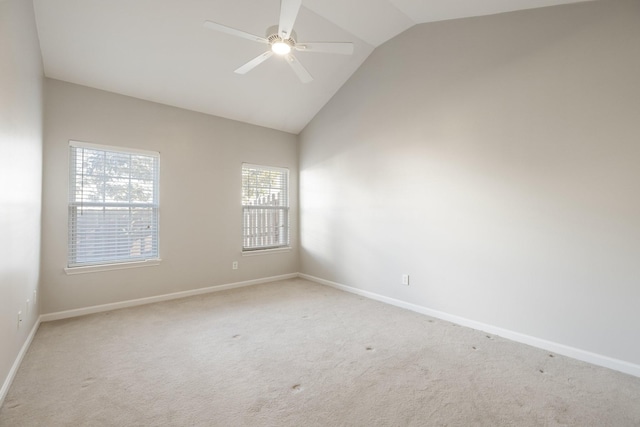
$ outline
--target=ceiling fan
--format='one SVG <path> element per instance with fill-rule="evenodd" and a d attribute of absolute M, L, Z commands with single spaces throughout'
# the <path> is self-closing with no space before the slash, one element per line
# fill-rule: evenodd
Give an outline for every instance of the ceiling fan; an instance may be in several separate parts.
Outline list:
<path fill-rule="evenodd" d="M 310 42 L 300 43 L 296 41 L 296 33 L 292 30 L 303 0 L 281 0 L 281 6 L 279 24 L 268 28 L 266 32 L 266 37 L 261 37 L 217 23 L 208 20 L 204 22 L 204 26 L 210 29 L 222 32 L 264 44 L 269 45 L 270 49 L 233 71 L 238 74 L 245 74 L 265 61 L 275 54 L 284 58 L 302 82 L 307 84 L 314 79 L 291 52 L 293 51 L 327 53 L 349 55 L 353 54 L 353 43 L 347 42 Z"/>

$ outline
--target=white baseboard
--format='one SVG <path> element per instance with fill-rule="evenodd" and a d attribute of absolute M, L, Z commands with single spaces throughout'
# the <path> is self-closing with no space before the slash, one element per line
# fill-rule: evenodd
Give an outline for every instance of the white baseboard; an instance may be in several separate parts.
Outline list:
<path fill-rule="evenodd" d="M 372 299 L 433 317 L 509 339 L 518 342 L 589 363 L 618 371 L 635 376 L 640 378 L 640 365 L 583 350 L 505 329 L 432 309 L 348 286 L 309 275 L 300 273 L 298 277 Z"/>
<path fill-rule="evenodd" d="M 1 407 L 23 359 L 36 333 L 41 322 L 51 321 L 101 312 L 198 295 L 299 277 L 311 281 L 416 312 L 489 333 L 579 360 L 618 371 L 635 376 L 640 378 L 640 365 L 635 364 L 527 335 L 442 312 L 421 306 L 341 284 L 302 273 L 293 273 L 283 275 L 264 278 L 162 295 L 53 313 L 40 315 L 20 351 L 0 390 L 0 405 Z"/>
<path fill-rule="evenodd" d="M 39 316 L 30 333 L 20 351 L 0 390 L 0 407 L 1 407 L 18 370 L 27 351 L 28 350 L 40 324 L 44 322 L 74 317 L 101 312 L 109 311 L 117 309 L 148 304 L 156 302 L 164 301 L 232 289 L 299 277 L 297 272 L 288 274 L 216 286 L 149 297 L 77 309 L 45 314 Z"/>
<path fill-rule="evenodd" d="M 108 311 L 158 302 L 182 298 L 226 290 L 293 278 L 299 277 L 297 273 L 288 274 L 221 285 L 167 294 L 100 305 L 45 314 L 41 315 L 41 320 L 44 322 L 57 320 Z"/>
<path fill-rule="evenodd" d="M 25 355 L 30 346 L 33 339 L 38 329 L 41 322 L 41 317 L 38 317 L 28 336 L 16 358 L 5 380 L 0 389 L 0 406 L 1 408 L 7 395 L 10 387 L 15 377 Z"/>

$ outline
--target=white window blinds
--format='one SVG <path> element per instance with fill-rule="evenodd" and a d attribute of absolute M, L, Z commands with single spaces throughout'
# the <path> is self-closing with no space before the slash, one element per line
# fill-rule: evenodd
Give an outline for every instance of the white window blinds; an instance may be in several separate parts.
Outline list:
<path fill-rule="evenodd" d="M 158 258 L 159 162 L 159 153 L 138 151 L 71 141 L 70 146 L 69 210 L 68 267 L 108 264 L 146 260 Z"/>
<path fill-rule="evenodd" d="M 289 178 L 287 169 L 247 164 L 242 165 L 242 194 L 243 216 L 243 251 L 289 247 L 289 196 L 288 192 Z"/>

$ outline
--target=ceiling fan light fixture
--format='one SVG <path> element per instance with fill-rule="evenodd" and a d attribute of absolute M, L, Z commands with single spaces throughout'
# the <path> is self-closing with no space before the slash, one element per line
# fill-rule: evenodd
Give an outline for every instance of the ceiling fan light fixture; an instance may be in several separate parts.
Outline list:
<path fill-rule="evenodd" d="M 274 53 L 278 55 L 285 55 L 290 53 L 291 51 L 291 45 L 288 43 L 284 41 L 279 41 L 272 44 L 271 48 Z"/>
<path fill-rule="evenodd" d="M 347 42 L 308 42 L 297 44 L 297 36 L 293 26 L 303 0 L 281 0 L 281 10 L 279 23 L 266 29 L 266 38 L 261 37 L 211 21 L 205 21 L 204 25 L 210 29 L 268 45 L 270 49 L 233 71 L 238 74 L 245 74 L 268 59 L 275 54 L 285 59 L 302 83 L 310 83 L 314 78 L 295 57 L 291 52 L 295 50 L 322 53 L 328 53 L 349 55 L 353 54 L 353 43 Z"/>

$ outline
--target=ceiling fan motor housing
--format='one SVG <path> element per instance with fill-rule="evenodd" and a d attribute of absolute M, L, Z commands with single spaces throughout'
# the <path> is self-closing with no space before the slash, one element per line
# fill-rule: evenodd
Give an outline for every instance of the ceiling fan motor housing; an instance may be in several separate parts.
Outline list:
<path fill-rule="evenodd" d="M 279 25 L 274 25 L 267 28 L 266 33 L 266 37 L 270 44 L 274 45 L 273 44 L 278 42 L 282 42 L 288 44 L 293 48 L 296 44 L 297 35 L 295 31 L 292 30 L 288 38 L 282 38 L 279 34 Z"/>

